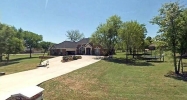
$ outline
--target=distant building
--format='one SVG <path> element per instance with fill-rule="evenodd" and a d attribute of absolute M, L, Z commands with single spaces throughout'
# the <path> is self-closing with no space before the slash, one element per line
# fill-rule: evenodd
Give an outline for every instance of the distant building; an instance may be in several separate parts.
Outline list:
<path fill-rule="evenodd" d="M 65 41 L 61 43 L 57 44 L 54 45 L 50 50 L 50 54 L 53 55 L 62 55 L 60 56 L 67 55 L 104 55 L 106 52 L 106 48 L 105 50 L 102 46 L 98 45 L 93 45 L 93 43 L 90 43 L 90 38 L 83 38 L 83 39 L 77 42 Z"/>

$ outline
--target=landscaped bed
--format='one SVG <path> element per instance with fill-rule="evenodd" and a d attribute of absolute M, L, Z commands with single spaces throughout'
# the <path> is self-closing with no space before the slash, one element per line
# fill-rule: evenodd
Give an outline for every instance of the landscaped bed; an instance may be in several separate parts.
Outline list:
<path fill-rule="evenodd" d="M 82 56 L 63 56 L 61 62 L 67 62 L 75 60 L 82 59 Z"/>
<path fill-rule="evenodd" d="M 54 58 L 54 56 L 39 56 L 40 59 L 47 59 Z"/>

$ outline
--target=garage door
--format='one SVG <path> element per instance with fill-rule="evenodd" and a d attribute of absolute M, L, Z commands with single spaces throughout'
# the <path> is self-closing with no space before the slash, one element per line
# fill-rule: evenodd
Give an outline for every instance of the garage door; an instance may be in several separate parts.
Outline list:
<path fill-rule="evenodd" d="M 67 51 L 67 54 L 70 55 L 75 55 L 75 51 Z"/>

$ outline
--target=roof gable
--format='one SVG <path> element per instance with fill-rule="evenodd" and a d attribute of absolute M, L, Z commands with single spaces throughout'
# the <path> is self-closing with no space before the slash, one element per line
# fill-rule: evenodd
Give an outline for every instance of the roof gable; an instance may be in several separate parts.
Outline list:
<path fill-rule="evenodd" d="M 84 46 L 87 47 L 92 48 L 92 46 L 88 43 Z"/>

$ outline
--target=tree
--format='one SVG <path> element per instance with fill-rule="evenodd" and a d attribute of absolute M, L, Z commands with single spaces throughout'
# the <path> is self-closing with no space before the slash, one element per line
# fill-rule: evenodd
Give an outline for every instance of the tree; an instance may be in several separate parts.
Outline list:
<path fill-rule="evenodd" d="M 23 40 L 16 37 L 16 33 L 17 31 L 15 27 L 11 27 L 6 25 L 0 24 L 2 25 L 0 29 L 0 36 L 1 36 L 0 38 L 1 42 L 0 40 L 1 49 L 0 47 L 1 60 L 2 62 L 2 56 L 3 52 L 5 54 L 7 54 L 7 63 L 9 60 L 9 54 L 13 54 L 18 53 L 22 51 L 23 51 L 24 46 L 23 45 Z"/>
<path fill-rule="evenodd" d="M 9 33 L 11 32 L 7 32 L 8 28 L 8 26 L 4 24 L 1 24 L 0 22 L 0 61 L 2 61 L 3 52 L 4 54 L 6 50 L 6 44 L 8 40 L 9 39 L 11 34 Z"/>
<path fill-rule="evenodd" d="M 49 49 L 50 49 L 53 44 L 54 43 L 43 41 L 41 43 L 40 41 L 40 46 L 44 51 L 43 58 L 45 54 Z M 41 66 L 42 61 L 42 57 L 40 63 Z"/>
<path fill-rule="evenodd" d="M 147 39 L 144 40 L 147 40 L 151 45 L 152 41 L 152 38 L 149 36 L 145 38 Z"/>
<path fill-rule="evenodd" d="M 42 41 L 42 36 L 34 33 L 33 32 L 25 31 L 24 32 L 24 36 L 23 36 L 26 47 L 28 47 L 30 51 L 30 59 L 32 56 L 31 57 L 32 49 L 33 48 L 38 48 L 39 46 L 39 42 Z"/>
<path fill-rule="evenodd" d="M 41 41 L 43 42 L 40 42 L 40 46 L 44 51 L 44 52 L 48 51 L 53 44 L 53 43 L 45 41 Z"/>
<path fill-rule="evenodd" d="M 119 31 L 119 39 L 120 37 L 122 41 L 120 41 L 124 44 L 121 46 L 126 46 L 122 48 L 126 49 L 126 53 L 130 51 L 130 54 L 135 53 L 132 51 L 135 51 L 139 49 L 142 49 L 142 45 L 144 44 L 144 39 L 146 34 L 145 34 L 147 31 L 144 24 L 141 24 L 136 21 L 126 21 L 128 22 L 124 22 L 122 25 L 121 29 Z M 126 57 L 127 59 L 127 54 Z"/>
<path fill-rule="evenodd" d="M 69 30 L 71 31 L 67 31 L 66 37 L 67 35 L 68 39 L 74 42 L 78 41 L 84 38 L 84 34 L 79 32 L 79 30 Z"/>
<path fill-rule="evenodd" d="M 173 55 L 174 69 L 176 74 L 179 74 L 180 68 L 180 66 L 177 66 L 177 58 L 176 53 L 177 53 L 179 49 L 179 45 L 183 45 L 184 41 L 181 37 L 181 36 L 183 37 L 184 32 L 182 31 L 185 26 L 183 26 L 184 22 L 183 22 L 184 20 L 180 18 L 183 16 L 181 16 L 184 10 L 184 8 L 177 2 L 170 2 L 172 3 L 167 3 L 163 5 L 159 11 L 159 15 L 153 18 L 151 22 L 151 23 L 159 25 L 160 28 L 158 32 L 162 34 L 162 36 L 164 36 L 170 50 L 172 51 Z M 184 49 L 185 48 L 181 49 L 184 50 Z M 181 54 L 183 53 L 181 52 L 180 52 Z"/>
<path fill-rule="evenodd" d="M 18 38 L 13 36 L 13 37 L 10 38 L 7 42 L 7 49 L 5 53 L 7 54 L 7 63 L 9 60 L 9 55 L 12 54 L 21 53 L 19 52 L 23 51 L 24 48 L 23 41 Z"/>
<path fill-rule="evenodd" d="M 23 39 L 24 32 L 22 28 L 19 28 L 16 33 L 16 37 L 20 39 Z"/>
<path fill-rule="evenodd" d="M 111 16 L 108 20 L 107 18 L 107 22 L 104 24 L 100 24 L 97 28 L 96 32 L 92 34 L 91 39 L 91 41 L 92 43 L 101 45 L 105 48 L 107 49 L 107 54 L 112 55 L 114 53 L 114 49 L 116 45 L 118 38 L 117 40 L 118 36 L 118 30 L 120 29 L 122 22 L 120 17 L 116 15 L 113 15 L 115 16 Z"/>

